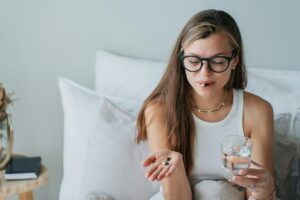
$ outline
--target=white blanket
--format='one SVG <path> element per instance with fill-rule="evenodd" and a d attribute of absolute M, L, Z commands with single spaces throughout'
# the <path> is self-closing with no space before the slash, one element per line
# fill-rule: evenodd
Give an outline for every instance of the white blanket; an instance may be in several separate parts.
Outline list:
<path fill-rule="evenodd" d="M 193 199 L 196 200 L 244 200 L 244 195 L 245 195 L 244 191 L 240 191 L 229 183 L 225 181 L 204 180 L 199 183 L 198 183 L 192 188 L 193 192 Z M 154 195 L 150 200 L 164 200 L 162 190 L 160 190 L 160 192 Z"/>

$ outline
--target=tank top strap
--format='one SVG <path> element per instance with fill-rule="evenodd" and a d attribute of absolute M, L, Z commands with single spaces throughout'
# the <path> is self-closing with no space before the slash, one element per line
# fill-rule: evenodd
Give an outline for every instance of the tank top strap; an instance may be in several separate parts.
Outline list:
<path fill-rule="evenodd" d="M 244 97 L 244 91 L 240 89 L 241 90 L 235 90 L 237 93 L 238 98 L 237 98 L 238 100 L 237 105 L 238 103 L 237 110 L 237 128 L 238 132 L 243 134 L 244 135 L 243 123 L 243 119 Z"/>

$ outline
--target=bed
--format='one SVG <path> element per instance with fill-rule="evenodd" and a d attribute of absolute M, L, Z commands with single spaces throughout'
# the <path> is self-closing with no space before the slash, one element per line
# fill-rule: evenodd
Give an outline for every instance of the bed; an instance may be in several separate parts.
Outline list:
<path fill-rule="evenodd" d="M 64 77 L 58 80 L 64 114 L 64 174 L 60 190 L 60 200 L 104 199 L 129 200 L 143 200 L 149 199 L 159 191 L 159 182 L 149 182 L 144 176 L 145 169 L 143 169 L 140 163 L 148 154 L 149 150 L 145 142 L 137 146 L 134 142 L 135 126 L 137 114 L 143 101 L 154 88 L 160 79 L 167 63 L 129 57 L 102 50 L 97 52 L 95 67 L 95 89 L 89 89 Z M 248 85 L 246 90 L 262 97 L 272 104 L 274 111 L 275 129 L 274 154 L 275 178 L 279 199 L 300 199 L 300 101 L 300 71 L 290 70 L 281 70 L 261 67 L 263 68 L 248 68 Z"/>

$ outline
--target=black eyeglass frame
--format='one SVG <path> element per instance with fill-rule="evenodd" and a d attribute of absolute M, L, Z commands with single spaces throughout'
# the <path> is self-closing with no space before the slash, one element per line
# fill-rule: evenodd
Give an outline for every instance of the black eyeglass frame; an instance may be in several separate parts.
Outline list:
<path fill-rule="evenodd" d="M 203 66 L 203 61 L 207 61 L 209 70 L 214 72 L 216 73 L 220 73 L 225 72 L 228 68 L 232 59 L 237 55 L 237 51 L 235 48 L 232 52 L 232 55 L 230 57 L 226 56 L 216 56 L 208 58 L 202 58 L 198 56 L 193 55 L 189 55 L 185 56 L 182 54 L 184 53 L 183 50 L 180 51 L 179 56 L 180 62 L 181 64 L 185 69 L 186 70 L 190 72 L 196 72 L 201 70 Z M 216 71 L 211 68 L 210 63 L 212 59 L 217 58 L 221 58 L 219 57 L 224 58 L 228 61 L 228 65 L 227 66 L 224 70 L 220 71 Z M 188 57 L 193 57 L 199 59 L 199 60 L 201 63 L 199 69 L 195 70 L 190 70 L 185 67 L 184 63 L 184 59 Z"/>

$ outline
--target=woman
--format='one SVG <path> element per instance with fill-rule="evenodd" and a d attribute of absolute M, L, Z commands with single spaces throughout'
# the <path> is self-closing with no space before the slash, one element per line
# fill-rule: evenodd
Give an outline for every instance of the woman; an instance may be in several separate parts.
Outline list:
<path fill-rule="evenodd" d="M 218 153 L 212 152 L 220 152 L 220 142 L 222 138 L 233 133 L 251 138 L 253 145 L 250 168 L 241 170 L 239 176 L 235 176 L 229 181 L 247 189 L 247 199 L 271 199 L 276 197 L 272 175 L 273 169 L 272 154 L 273 148 L 272 144 L 273 138 L 273 113 L 271 105 L 261 98 L 243 90 L 246 86 L 246 72 L 244 63 L 242 39 L 239 29 L 234 19 L 224 11 L 212 10 L 205 10 L 194 15 L 187 23 L 179 35 L 167 67 L 166 71 L 158 85 L 145 101 L 138 116 L 137 126 L 138 130 L 137 142 L 147 139 L 152 153 L 144 162 L 145 167 L 150 166 L 146 174 L 149 179 L 160 181 L 163 189 L 163 195 L 165 199 L 192 199 L 191 184 L 204 179 L 221 179 L 222 175 L 220 171 L 221 159 Z M 248 160 L 235 161 L 232 162 L 244 162 Z"/>

